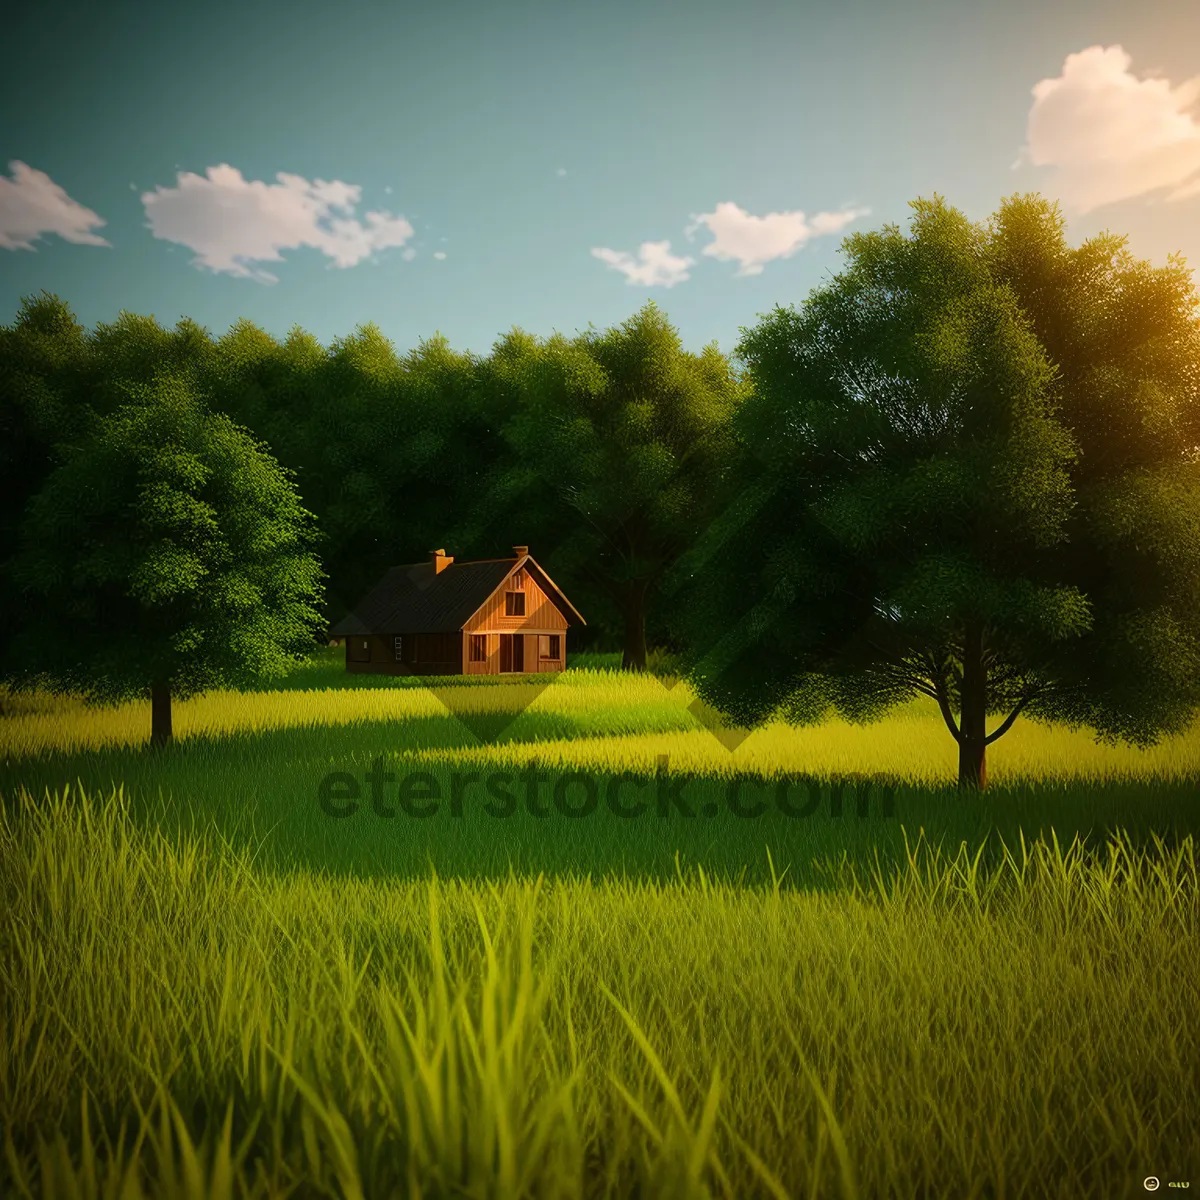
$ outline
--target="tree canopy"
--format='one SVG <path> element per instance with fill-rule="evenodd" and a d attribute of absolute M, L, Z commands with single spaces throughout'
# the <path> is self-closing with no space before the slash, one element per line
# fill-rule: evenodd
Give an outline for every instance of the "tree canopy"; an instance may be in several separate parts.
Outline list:
<path fill-rule="evenodd" d="M 433 546 L 450 546 L 463 553 L 455 535 L 469 537 L 474 527 L 468 514 L 501 451 L 498 416 L 489 409 L 489 394 L 480 381 L 481 363 L 474 355 L 454 353 L 443 336 L 433 336 L 402 357 L 375 324 L 366 324 L 326 349 L 296 328 L 283 345 L 249 322 L 240 322 L 219 341 L 205 380 L 215 405 L 267 441 L 282 464 L 295 471 L 304 504 L 321 517 L 321 551 L 329 579 L 329 617 L 338 620 L 391 565 L 421 559 Z"/>
<path fill-rule="evenodd" d="M 515 394 L 515 412 L 503 431 L 512 451 L 511 467 L 527 484 L 544 485 L 573 516 L 556 557 L 573 576 L 590 577 L 622 615 L 625 667 L 641 670 L 646 664 L 646 612 L 654 587 L 677 558 L 694 543 L 717 511 L 725 484 L 734 477 L 736 448 L 730 423 L 745 389 L 714 343 L 697 356 L 684 351 L 677 332 L 652 302 L 620 326 L 602 333 L 591 330 L 569 341 L 559 333 L 542 343 L 516 329 L 494 347 L 493 371 Z"/>
<path fill-rule="evenodd" d="M 959 748 L 959 783 L 976 788 L 986 784 L 986 748 L 1020 716 L 1090 725 L 1101 738 L 1143 745 L 1186 727 L 1200 702 L 1200 334 L 1192 309 L 1198 303 L 1179 262 L 1157 270 L 1128 256 L 1120 239 L 1100 238 L 1070 250 L 1056 208 L 1035 197 L 1013 197 L 986 226 L 973 225 L 939 199 L 915 202 L 909 237 L 895 226 L 845 239 L 846 269 L 798 309 L 777 308 L 739 343 L 755 391 L 736 421 L 748 458 L 744 495 L 682 570 L 689 593 L 679 619 L 702 697 L 746 725 L 776 714 L 807 724 L 833 711 L 858 721 L 875 720 L 896 704 L 922 694 L 935 699 Z"/>
<path fill-rule="evenodd" d="M 152 742 L 164 742 L 171 735 L 170 700 L 222 686 L 239 687 L 282 672 L 311 648 L 320 620 L 321 567 L 311 550 L 313 518 L 301 505 L 293 482 L 263 447 L 223 415 L 210 412 L 184 377 L 164 372 L 152 384 L 126 383 L 127 401 L 65 455 L 29 507 L 18 554 L 6 567 L 7 582 L 19 595 L 25 615 L 14 641 L 9 676 L 15 683 L 75 692 L 101 704 L 148 695 L 152 700 Z"/>

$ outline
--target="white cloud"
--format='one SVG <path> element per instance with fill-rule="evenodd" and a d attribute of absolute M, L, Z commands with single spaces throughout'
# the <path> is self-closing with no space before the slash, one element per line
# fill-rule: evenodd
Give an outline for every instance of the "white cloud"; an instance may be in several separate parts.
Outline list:
<path fill-rule="evenodd" d="M 389 185 L 384 187 L 384 194 L 391 195 L 393 190 L 391 186 Z"/>
<path fill-rule="evenodd" d="M 563 167 L 557 167 L 556 173 L 558 177 L 563 177 L 567 175 L 567 169 Z"/>
<path fill-rule="evenodd" d="M 435 251 L 433 254 L 433 258 L 437 260 L 445 260 L 447 256 L 444 251 Z"/>
<path fill-rule="evenodd" d="M 36 251 L 33 241 L 45 234 L 55 233 L 64 240 L 78 244 L 110 246 L 109 242 L 91 231 L 93 227 L 102 227 L 108 222 L 73 199 L 44 172 L 34 169 L 20 161 L 10 161 L 11 179 L 0 176 L 0 248 Z"/>
<path fill-rule="evenodd" d="M 808 219 L 802 211 L 772 212 L 760 217 L 748 213 L 732 202 L 722 202 L 710 213 L 695 215 L 684 233 L 690 240 L 703 225 L 714 235 L 714 240 L 702 252 L 721 261 L 736 261 L 740 264 L 737 276 L 760 275 L 766 262 L 791 256 L 812 238 L 836 233 L 857 218 L 870 213 L 868 208 L 857 208 L 834 212 L 821 212 Z"/>
<path fill-rule="evenodd" d="M 1063 204 L 1082 212 L 1169 187 L 1168 201 L 1200 194 L 1200 122 L 1189 112 L 1200 98 L 1200 77 L 1189 79 L 1173 89 L 1168 79 L 1136 77 L 1131 71 L 1132 57 L 1119 45 L 1106 48 L 1096 45 L 1066 57 L 1060 76 L 1040 80 L 1032 89 L 1034 100 L 1027 121 L 1027 140 L 1013 168 L 1026 164 L 1055 168 L 1053 190 Z"/>
<path fill-rule="evenodd" d="M 275 184 L 244 179 L 238 169 L 224 164 L 207 168 L 207 179 L 191 172 L 179 174 L 177 186 L 143 193 L 141 197 L 154 237 L 186 246 L 196 252 L 191 265 L 267 283 L 278 282 L 277 277 L 252 265 L 264 261 L 283 261 L 279 250 L 310 246 L 332 259 L 330 265 L 348 269 L 382 249 L 402 246 L 415 232 L 408 220 L 385 211 L 368 211 L 361 222 L 353 214 L 361 196 L 361 187 L 340 181 L 308 180 L 300 176 L 279 172 Z"/>
<path fill-rule="evenodd" d="M 670 255 L 670 241 L 642 243 L 639 249 L 640 262 L 627 253 L 605 248 L 593 248 L 590 254 L 625 274 L 630 285 L 671 287 L 690 278 L 687 268 L 694 265 L 695 259 Z"/>
<path fill-rule="evenodd" d="M 416 256 L 416 252 L 415 248 L 409 247 L 403 250 L 401 257 L 406 261 L 411 262 Z"/>

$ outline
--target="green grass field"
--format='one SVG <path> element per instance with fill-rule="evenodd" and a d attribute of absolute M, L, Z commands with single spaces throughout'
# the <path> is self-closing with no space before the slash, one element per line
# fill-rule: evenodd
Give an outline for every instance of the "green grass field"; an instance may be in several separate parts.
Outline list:
<path fill-rule="evenodd" d="M 904 861 L 904 829 L 951 845 L 1056 830 L 1062 838 L 1199 832 L 1200 726 L 1149 751 L 1097 746 L 1089 735 L 1022 722 L 989 750 L 990 792 L 967 804 L 955 791 L 956 749 L 933 705 L 915 704 L 878 725 L 855 727 L 839 721 L 804 730 L 772 725 L 743 739 L 694 708 L 694 693 L 670 676 L 624 676 L 599 659 L 557 677 L 482 682 L 450 678 L 430 687 L 419 680 L 347 675 L 338 650 L 327 649 L 273 691 L 213 694 L 175 705 L 176 744 L 165 756 L 147 752 L 148 704 L 93 711 L 72 700 L 18 697 L 8 700 L 0 788 L 5 795 L 79 785 L 98 795 L 123 785 L 140 813 L 218 827 L 240 844 L 253 841 L 262 864 L 391 877 L 425 876 L 432 864 L 443 876 L 503 878 L 509 872 L 626 873 L 635 878 L 675 879 L 680 865 L 741 882 L 770 882 L 767 850 L 789 885 L 820 886 L 828 859 Z M 319 804 L 320 780 L 345 771 L 361 783 L 376 760 L 399 778 L 427 772 L 436 778 L 444 801 L 431 817 L 381 816 L 366 801 L 350 818 L 331 819 Z M 554 808 L 553 787 L 574 772 L 585 772 L 598 789 L 596 812 L 581 820 Z M 626 771 L 650 778 L 648 787 L 620 795 L 624 803 L 644 798 L 649 810 L 635 820 L 615 816 L 605 801 L 614 780 Z M 780 778 L 808 780 L 810 816 L 795 818 L 778 810 L 773 789 Z M 510 774 L 518 811 L 499 818 L 486 781 Z M 729 787 L 738 778 L 743 806 L 766 803 L 768 810 L 752 820 L 730 812 Z M 667 774 L 682 802 L 659 816 L 657 775 Z M 461 816 L 450 805 L 454 774 L 481 776 L 459 793 Z M 550 810 L 542 817 L 528 810 L 530 772 L 541 778 L 534 798 Z M 588 799 L 581 786 L 566 784 L 565 807 L 580 807 Z M 785 797 L 795 810 L 806 807 L 799 785 Z"/>
<path fill-rule="evenodd" d="M 593 658 L 561 676 L 530 681 L 418 681 L 346 676 L 337 651 L 322 651 L 292 677 L 259 693 L 217 693 L 175 705 L 176 745 L 148 751 L 149 704 L 96 711 L 64 698 L 8 696 L 0 723 L 0 886 L 3 892 L 0 1194 L 81 1196 L 1121 1196 L 1143 1194 L 1142 1178 L 1200 1179 L 1200 918 L 1194 838 L 1200 827 L 1200 726 L 1149 751 L 1096 747 L 1088 733 L 1020 723 L 989 751 L 990 792 L 970 800 L 954 791 L 955 749 L 936 712 L 918 703 L 875 726 L 769 727 L 748 735 L 721 727 L 671 675 L 626 677 Z M 337 772 L 360 782 L 359 809 L 343 818 L 322 811 L 320 781 Z M 405 814 L 396 792 L 401 780 L 439 794 L 431 816 Z M 365 780 L 375 761 L 398 778 L 376 813 Z M 617 783 L 647 811 L 623 818 L 605 803 Z M 746 803 L 767 802 L 757 817 L 731 812 L 731 785 Z M 780 780 L 794 812 L 774 806 Z"/>

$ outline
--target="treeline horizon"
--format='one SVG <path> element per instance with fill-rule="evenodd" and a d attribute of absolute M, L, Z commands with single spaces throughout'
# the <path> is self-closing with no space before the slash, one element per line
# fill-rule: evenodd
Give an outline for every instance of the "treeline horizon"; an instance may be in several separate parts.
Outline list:
<path fill-rule="evenodd" d="M 843 240 L 846 269 L 795 307 L 776 306 L 725 356 L 715 342 L 692 354 L 654 301 L 614 328 L 540 338 L 513 327 L 485 356 L 455 350 L 438 334 L 401 356 L 373 322 L 325 347 L 297 325 L 282 342 L 243 319 L 219 339 L 186 317 L 171 331 L 128 312 L 88 333 L 58 296 L 25 298 L 14 326 L 0 328 L 0 398 L 4 428 L 0 562 L 10 595 L 3 638 L 23 634 L 26 678 L 63 629 L 125 616 L 125 642 L 67 654 L 60 677 L 168 675 L 193 688 L 206 678 L 196 646 L 221 644 L 227 662 L 267 669 L 324 635 L 390 567 L 443 547 L 457 558 L 494 557 L 525 543 L 588 619 L 584 645 L 621 648 L 624 668 L 645 669 L 648 643 L 676 651 L 704 701 L 746 727 L 778 715 L 806 724 L 831 712 L 866 721 L 919 694 L 935 699 L 960 749 L 960 782 L 984 785 L 986 748 L 1023 714 L 1143 745 L 1186 727 L 1200 706 L 1200 326 L 1196 288 L 1181 258 L 1153 268 L 1108 233 L 1069 248 L 1059 207 L 1036 195 L 1008 197 L 987 224 L 973 224 L 939 198 L 914 201 L 909 235 L 893 224 Z M 275 587 L 278 621 L 244 637 L 232 616 L 247 623 Z M 142 638 L 163 648 L 139 675 L 126 669 Z"/>
<path fill-rule="evenodd" d="M 688 440 L 721 435 L 740 385 L 732 361 L 712 344 L 691 355 L 653 300 L 604 340 L 593 328 L 571 339 L 557 333 L 544 340 L 516 328 L 498 339 L 489 355 L 454 351 L 440 332 L 401 354 L 373 321 L 325 346 L 296 324 L 282 340 L 242 318 L 219 338 L 187 316 L 167 330 L 155 318 L 121 310 L 116 319 L 86 329 L 61 297 L 44 291 L 23 299 L 14 325 L 0 327 L 0 397 L 8 409 L 3 558 L 16 551 L 22 508 L 62 459 L 62 447 L 77 444 L 161 377 L 180 377 L 206 405 L 248 430 L 295 479 L 302 502 L 318 519 L 319 553 L 328 576 L 323 611 L 330 625 L 341 619 L 390 566 L 420 561 L 439 546 L 460 560 L 503 556 L 516 544 L 528 544 L 549 570 L 566 570 L 576 590 L 587 595 L 588 628 L 580 631 L 580 647 L 618 651 L 630 640 L 639 665 L 645 665 L 644 594 L 636 575 L 661 568 L 641 561 L 638 530 L 627 530 L 621 547 L 595 543 L 595 532 L 573 504 L 567 445 L 556 444 L 536 423 L 547 399 L 525 372 L 541 346 L 570 355 L 585 343 L 593 355 L 609 351 L 608 367 L 627 373 L 619 387 L 676 393 L 659 406 L 674 405 L 664 442 L 673 460 L 702 456 Z M 647 463 L 641 499 L 654 503 L 653 488 L 669 474 L 689 474 Z M 608 428 L 608 457 L 642 448 L 618 428 Z M 606 492 L 621 479 L 590 480 Z M 537 470 L 526 453 L 541 441 Z M 685 499 L 712 514 L 694 490 Z M 631 610 L 636 633 L 626 639 L 627 611 Z M 656 641 L 669 642 L 667 627 L 658 624 Z M 597 571 L 596 556 L 618 560 Z"/>

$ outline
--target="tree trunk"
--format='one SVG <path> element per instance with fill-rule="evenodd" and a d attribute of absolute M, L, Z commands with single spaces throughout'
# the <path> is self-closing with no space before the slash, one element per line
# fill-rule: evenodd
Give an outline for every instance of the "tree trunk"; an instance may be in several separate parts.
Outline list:
<path fill-rule="evenodd" d="M 152 728 L 150 742 L 151 747 L 159 747 L 167 745 L 172 740 L 172 715 L 170 685 L 164 682 L 154 684 L 151 689 L 152 713 Z"/>
<path fill-rule="evenodd" d="M 622 669 L 630 671 L 645 671 L 647 659 L 645 628 L 646 595 L 648 588 L 647 580 L 632 580 L 629 584 L 625 601 L 625 624 Z"/>
<path fill-rule="evenodd" d="M 965 629 L 962 662 L 962 705 L 960 721 L 959 790 L 983 791 L 986 787 L 986 725 L 987 687 L 986 674 L 982 659 L 982 629 L 980 623 L 972 622 Z"/>

